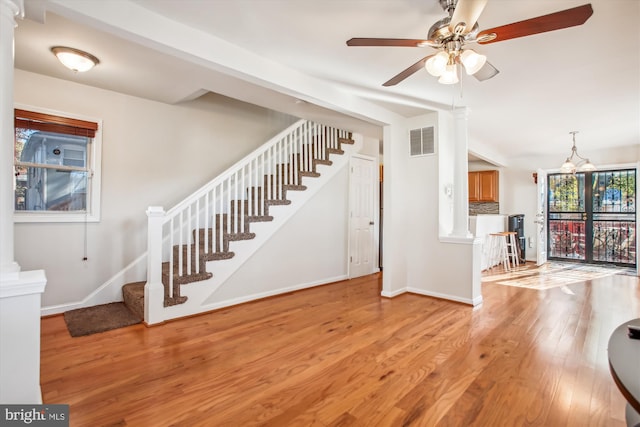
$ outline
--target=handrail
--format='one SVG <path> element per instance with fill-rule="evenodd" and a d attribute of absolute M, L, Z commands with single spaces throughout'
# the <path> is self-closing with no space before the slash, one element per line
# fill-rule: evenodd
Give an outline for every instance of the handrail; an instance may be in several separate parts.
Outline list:
<path fill-rule="evenodd" d="M 192 193 L 191 195 L 184 199 L 166 212 L 166 216 L 171 216 L 176 211 L 180 210 L 185 205 L 189 204 L 191 200 L 193 200 L 201 196 L 209 188 L 219 182 L 232 175 L 234 171 L 238 169 L 259 153 L 263 152 L 268 147 L 272 146 L 284 137 L 308 121 L 301 119 L 296 122 L 273 137 L 264 144 L 257 148 L 240 160 L 216 177 Z"/>

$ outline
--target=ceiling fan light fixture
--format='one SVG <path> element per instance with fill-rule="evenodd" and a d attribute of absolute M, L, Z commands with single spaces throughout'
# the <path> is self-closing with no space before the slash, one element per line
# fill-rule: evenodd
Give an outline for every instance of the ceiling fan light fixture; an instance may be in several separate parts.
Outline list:
<path fill-rule="evenodd" d="M 446 70 L 439 78 L 438 82 L 442 84 L 455 84 L 459 82 L 457 70 L 457 66 L 454 64 L 450 64 L 446 66 Z"/>
<path fill-rule="evenodd" d="M 485 64 L 488 58 L 484 55 L 479 54 L 472 50 L 469 49 L 462 52 L 460 56 L 460 60 L 464 66 L 467 75 L 472 75 L 479 71 Z"/>
<path fill-rule="evenodd" d="M 446 52 L 442 51 L 432 56 L 425 62 L 425 67 L 428 72 L 435 77 L 439 77 L 446 72 L 447 64 L 449 59 L 449 55 Z"/>
<path fill-rule="evenodd" d="M 94 56 L 81 50 L 73 48 L 61 46 L 55 46 L 50 49 L 51 51 L 64 66 L 75 72 L 86 72 L 101 62 Z"/>

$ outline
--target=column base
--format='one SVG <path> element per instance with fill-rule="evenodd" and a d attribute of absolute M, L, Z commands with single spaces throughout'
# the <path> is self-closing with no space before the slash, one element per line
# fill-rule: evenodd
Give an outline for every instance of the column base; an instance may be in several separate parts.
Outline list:
<path fill-rule="evenodd" d="M 43 270 L 20 272 L 17 280 L 0 280 L 0 341 L 2 345 L 0 349 L 0 404 L 42 404 L 42 398 L 40 386 L 40 349 L 41 295 L 44 291 L 46 284 L 46 278 Z"/>

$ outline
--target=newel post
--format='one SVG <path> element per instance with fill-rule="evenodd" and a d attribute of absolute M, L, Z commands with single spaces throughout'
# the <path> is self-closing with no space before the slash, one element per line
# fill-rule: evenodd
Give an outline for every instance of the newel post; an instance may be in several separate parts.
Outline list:
<path fill-rule="evenodd" d="M 146 211 L 148 218 L 148 237 L 147 260 L 147 282 L 144 288 L 144 299 L 145 303 L 144 312 L 145 321 L 148 325 L 163 322 L 164 292 L 164 287 L 162 281 L 162 231 L 165 214 L 163 207 L 151 206 Z"/>

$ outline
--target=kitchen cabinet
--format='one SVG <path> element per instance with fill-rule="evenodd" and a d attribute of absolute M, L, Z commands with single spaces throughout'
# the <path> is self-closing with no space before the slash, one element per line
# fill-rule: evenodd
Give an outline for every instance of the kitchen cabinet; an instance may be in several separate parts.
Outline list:
<path fill-rule="evenodd" d="M 498 170 L 488 170 L 486 171 L 476 171 L 468 173 L 468 184 L 469 202 L 498 202 L 499 198 L 498 193 L 499 188 L 498 185 Z"/>

